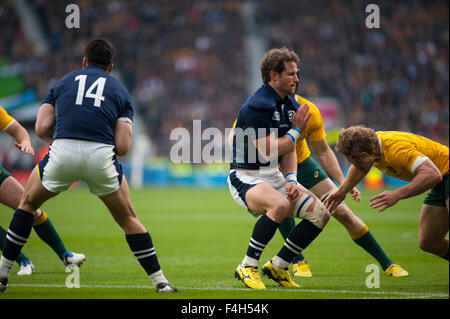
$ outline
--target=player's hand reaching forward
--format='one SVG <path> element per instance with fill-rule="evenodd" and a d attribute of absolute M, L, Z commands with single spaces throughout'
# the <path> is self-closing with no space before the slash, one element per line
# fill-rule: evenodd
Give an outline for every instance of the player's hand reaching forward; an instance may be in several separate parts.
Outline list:
<path fill-rule="evenodd" d="M 14 141 L 14 145 L 21 151 L 32 156 L 34 156 L 34 150 L 29 141 L 23 141 L 20 143 L 19 143 L 16 141 Z"/>
<path fill-rule="evenodd" d="M 400 199 L 397 192 L 395 191 L 385 191 L 381 193 L 372 197 L 369 201 L 371 202 L 369 206 L 375 209 L 378 208 L 382 208 L 378 211 L 381 212 L 390 207 L 396 204 Z"/>
<path fill-rule="evenodd" d="M 360 202 L 361 198 L 361 195 L 359 191 L 354 187 L 350 192 L 352 199 L 357 202 Z"/>
<path fill-rule="evenodd" d="M 337 190 L 335 191 L 334 191 L 327 196 L 323 203 L 330 212 L 334 211 L 345 198 L 347 194 L 338 190 Z"/>
<path fill-rule="evenodd" d="M 306 127 L 308 121 L 311 116 L 311 113 L 308 113 L 310 107 L 306 104 L 302 104 L 297 110 L 292 122 L 292 125 L 296 127 L 301 131 L 303 131 Z"/>
<path fill-rule="evenodd" d="M 11 125 L 5 130 L 5 133 L 14 138 L 14 146 L 24 153 L 34 156 L 34 150 L 32 146 L 31 147 L 30 137 L 28 133 L 24 127 L 17 121 L 12 121 Z"/>

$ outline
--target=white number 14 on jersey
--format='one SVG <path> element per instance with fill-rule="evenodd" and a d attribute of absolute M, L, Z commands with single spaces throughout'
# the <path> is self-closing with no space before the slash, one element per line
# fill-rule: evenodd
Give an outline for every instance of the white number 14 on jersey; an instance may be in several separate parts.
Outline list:
<path fill-rule="evenodd" d="M 100 77 L 90 86 L 88 90 L 84 94 L 87 75 L 78 75 L 75 79 L 75 81 L 79 81 L 78 90 L 75 104 L 82 105 L 83 99 L 84 97 L 89 98 L 94 98 L 94 107 L 100 107 L 101 103 L 105 98 L 103 95 L 104 85 L 105 87 L 106 78 Z M 96 90 L 95 94 L 92 93 Z"/>

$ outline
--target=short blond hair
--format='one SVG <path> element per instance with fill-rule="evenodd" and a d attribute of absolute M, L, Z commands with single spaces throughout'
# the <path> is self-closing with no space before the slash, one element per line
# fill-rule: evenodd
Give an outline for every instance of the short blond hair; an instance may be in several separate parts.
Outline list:
<path fill-rule="evenodd" d="M 373 155 L 374 150 L 374 146 L 378 143 L 378 137 L 375 131 L 371 128 L 366 127 L 362 125 L 355 125 L 341 130 L 339 134 L 338 140 L 336 144 L 336 150 L 344 155 L 355 159 L 359 159 L 363 153 L 367 153 L 369 155 Z"/>

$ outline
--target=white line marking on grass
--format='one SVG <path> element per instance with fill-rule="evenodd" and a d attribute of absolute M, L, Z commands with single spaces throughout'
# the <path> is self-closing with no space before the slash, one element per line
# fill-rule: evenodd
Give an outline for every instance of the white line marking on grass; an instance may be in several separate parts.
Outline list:
<path fill-rule="evenodd" d="M 408 298 L 421 298 L 444 297 L 449 298 L 449 294 L 441 293 L 423 293 L 388 291 L 361 291 L 343 290 L 321 289 L 307 289 L 271 288 L 267 288 L 266 291 L 289 292 L 293 292 L 302 293 L 306 292 L 315 293 L 324 293 L 347 294 L 376 295 L 384 296 L 387 295 L 391 295 Z M 223 291 L 245 291 L 249 292 L 254 291 L 262 291 L 260 290 L 252 290 L 248 288 L 218 287 L 177 287 L 180 291 L 185 290 Z M 80 288 L 86 288 L 91 289 L 95 288 L 108 289 L 154 289 L 153 286 L 118 285 L 117 285 L 80 285 Z M 27 287 L 50 288 L 66 288 L 66 285 L 52 284 L 10 284 L 9 287 Z"/>

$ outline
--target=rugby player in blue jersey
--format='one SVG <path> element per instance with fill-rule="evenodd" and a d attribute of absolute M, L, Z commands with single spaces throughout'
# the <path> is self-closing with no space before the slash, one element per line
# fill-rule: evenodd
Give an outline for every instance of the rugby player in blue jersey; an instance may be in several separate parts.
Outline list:
<path fill-rule="evenodd" d="M 169 284 L 160 267 L 150 235 L 138 219 L 132 205 L 128 186 L 120 164 L 117 160 L 117 156 L 126 154 L 131 144 L 133 112 L 133 103 L 127 90 L 118 80 L 109 75 L 113 67 L 114 48 L 111 43 L 103 39 L 94 39 L 87 45 L 82 63 L 83 69 L 71 72 L 55 83 L 38 112 L 36 123 L 36 134 L 51 145 L 48 153 L 33 171 L 25 188 L 25 193 L 10 223 L 7 238 L 0 261 L 0 292 L 6 289 L 10 270 L 21 249 L 29 237 L 33 221 L 33 212 L 49 199 L 68 189 L 73 182 L 82 180 L 88 185 L 90 192 L 99 197 L 104 203 L 119 226 L 123 229 L 128 245 L 152 281 L 158 292 L 177 292 L 176 288 Z"/>
<path fill-rule="evenodd" d="M 264 84 L 243 104 L 238 115 L 233 136 L 233 155 L 228 181 L 230 192 L 234 200 L 256 217 L 261 216 L 255 224 L 245 257 L 235 270 L 235 277 L 243 282 L 247 287 L 255 289 L 264 289 L 265 285 L 259 277 L 258 267 L 259 259 L 265 247 L 273 237 L 280 223 L 287 217 L 295 217 L 303 219 L 289 234 L 279 253 L 262 266 L 262 273 L 284 287 L 298 287 L 298 284 L 291 280 L 288 270 L 289 263 L 318 236 L 330 218 L 330 213 L 316 196 L 296 182 L 297 162 L 295 147 L 296 141 L 305 127 L 310 116 L 307 104 L 300 106 L 293 96 L 296 85 L 299 80 L 297 74 L 298 57 L 296 53 L 285 48 L 269 50 L 261 60 L 261 73 Z"/>

